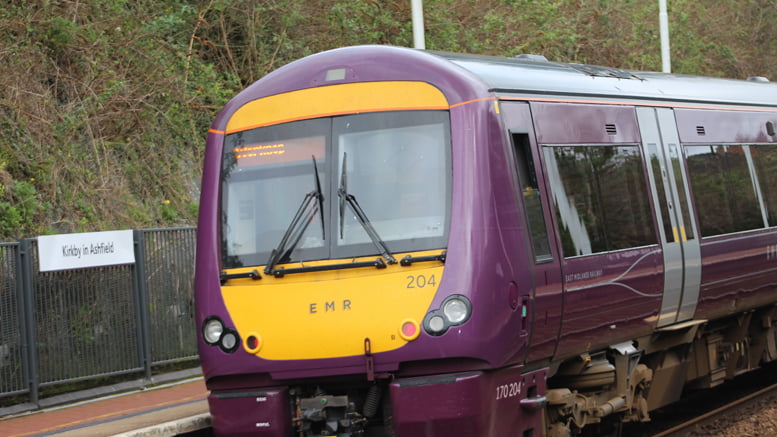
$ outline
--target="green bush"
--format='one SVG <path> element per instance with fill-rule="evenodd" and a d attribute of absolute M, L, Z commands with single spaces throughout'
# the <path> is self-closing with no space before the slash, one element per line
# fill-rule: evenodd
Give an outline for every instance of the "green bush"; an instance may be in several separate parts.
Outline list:
<path fill-rule="evenodd" d="M 65 2 L 10 0 L 0 10 L 0 147 L 0 239 L 28 237 L 45 233 L 187 225 L 195 223 L 204 141 L 215 115 L 233 95 L 269 72 L 303 56 L 346 45 L 369 44 L 412 45 L 411 1 L 359 0 L 174 0 L 163 2 L 148 0 L 121 0 Z M 552 61 L 579 62 L 642 70 L 661 70 L 657 3 L 632 0 L 425 0 L 426 45 L 427 49 L 511 56 L 522 53 L 542 54 Z M 777 78 L 777 42 L 766 10 L 774 8 L 770 0 L 723 0 L 712 2 L 680 0 L 669 2 L 673 72 L 730 77 L 764 76 Z"/>

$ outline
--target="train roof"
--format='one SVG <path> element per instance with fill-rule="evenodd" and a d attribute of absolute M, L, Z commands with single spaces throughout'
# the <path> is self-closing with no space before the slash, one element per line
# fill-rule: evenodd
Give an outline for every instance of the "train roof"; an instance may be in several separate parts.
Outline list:
<path fill-rule="evenodd" d="M 290 63 L 268 74 L 235 96 L 220 112 L 212 126 L 214 130 L 223 130 L 231 114 L 247 102 L 264 97 L 307 88 L 354 82 L 377 81 L 424 81 L 436 86 L 443 92 L 451 105 L 483 98 L 488 95 L 534 99 L 541 98 L 598 102 L 637 102 L 650 105 L 751 108 L 766 111 L 777 111 L 777 83 L 648 72 L 633 71 L 579 64 L 551 62 L 540 57 L 512 58 L 427 51 L 395 46 L 367 45 L 334 49 L 309 56 Z M 334 78 L 329 76 L 330 72 L 339 72 Z"/>
<path fill-rule="evenodd" d="M 514 58 L 438 52 L 427 52 L 451 62 L 465 69 L 487 84 L 497 95 L 508 95 L 543 94 L 557 96 L 578 96 L 675 102 L 748 106 L 777 106 L 777 83 L 769 82 L 763 78 L 741 80 L 629 70 L 580 64 L 551 62 L 546 60 L 542 56 L 524 55 Z"/>

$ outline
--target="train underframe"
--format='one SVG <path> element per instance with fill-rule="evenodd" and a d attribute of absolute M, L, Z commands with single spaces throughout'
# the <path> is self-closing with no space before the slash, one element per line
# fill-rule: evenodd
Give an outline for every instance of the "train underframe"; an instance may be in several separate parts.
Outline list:
<path fill-rule="evenodd" d="M 564 437 L 584 434 L 605 435 L 618 422 L 649 421 L 649 412 L 679 400 L 686 391 L 710 388 L 777 359 L 777 307 L 770 306 L 711 321 L 693 321 L 658 330 L 652 334 L 633 341 L 615 345 L 596 353 L 585 354 L 560 362 L 548 382 L 545 435 L 552 437 Z"/>
<path fill-rule="evenodd" d="M 209 398 L 213 428 L 218 434 L 231 435 L 316 437 L 329 436 L 352 437 L 438 436 L 506 435 L 520 429 L 523 435 L 542 435 L 544 398 L 546 370 L 525 373 L 522 365 L 494 370 L 478 370 L 401 378 L 390 375 L 377 375 L 373 381 L 357 375 L 348 378 L 313 381 L 290 381 L 284 386 L 234 390 L 214 390 Z"/>

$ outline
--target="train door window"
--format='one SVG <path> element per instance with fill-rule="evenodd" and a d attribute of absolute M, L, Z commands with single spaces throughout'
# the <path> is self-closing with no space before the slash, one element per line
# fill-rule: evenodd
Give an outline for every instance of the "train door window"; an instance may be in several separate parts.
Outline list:
<path fill-rule="evenodd" d="M 657 244 L 657 239 L 639 147 L 635 145 L 577 146 L 545 146 L 544 154 L 555 207 L 564 257 L 572 257 Z"/>
<path fill-rule="evenodd" d="M 777 226 L 777 145 L 769 144 L 771 145 L 755 145 L 749 147 L 752 157 L 763 200 L 766 217 L 768 226 Z"/>
<path fill-rule="evenodd" d="M 528 134 L 521 134 L 513 133 L 512 137 L 516 167 L 518 172 L 519 183 L 526 212 L 535 260 L 537 263 L 546 262 L 552 259 L 544 213 L 542 205 L 536 171 L 533 160 Z"/>
<path fill-rule="evenodd" d="M 666 241 L 671 243 L 676 241 L 671 220 L 669 214 L 669 210 L 667 202 L 666 188 L 664 182 L 664 176 L 666 171 L 662 157 L 656 143 L 650 143 L 647 145 L 649 157 L 649 166 L 653 174 L 658 195 L 659 207 L 663 224 Z"/>
<path fill-rule="evenodd" d="M 704 237 L 763 228 L 764 223 L 759 202 L 757 198 L 754 183 L 746 155 L 747 150 L 742 145 L 705 145 L 703 146 L 685 146 L 691 186 L 698 210 L 701 233 Z"/>
<path fill-rule="evenodd" d="M 688 200 L 686 196 L 686 192 L 685 177 L 683 177 L 680 159 L 680 151 L 677 145 L 670 143 L 668 146 L 669 159 L 674 175 L 674 179 L 678 185 L 677 192 L 680 210 L 683 221 L 686 225 L 681 228 L 682 235 L 680 236 L 684 241 L 691 240 L 695 238 L 692 225 L 690 227 L 691 219 Z"/>

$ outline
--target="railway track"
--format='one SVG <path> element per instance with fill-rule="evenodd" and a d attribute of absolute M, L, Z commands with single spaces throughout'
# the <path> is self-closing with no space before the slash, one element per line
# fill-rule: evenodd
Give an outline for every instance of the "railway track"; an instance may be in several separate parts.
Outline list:
<path fill-rule="evenodd" d="M 777 383 L 720 407 L 661 432 L 652 436 L 655 437 L 672 437 L 700 435 L 711 435 L 711 431 L 721 427 L 728 428 L 732 417 L 737 416 L 754 406 L 757 406 L 759 402 L 765 399 L 772 399 L 777 398 Z M 764 410 L 758 411 L 750 411 L 747 415 L 758 414 Z M 765 423 L 759 420 L 751 420 L 750 423 Z M 757 433 L 760 435 L 768 435 L 764 433 Z M 718 423 L 720 421 L 724 422 L 722 424 Z"/>
<path fill-rule="evenodd" d="M 622 431 L 622 436 L 635 437 L 720 436 L 732 435 L 763 436 L 777 435 L 777 368 L 773 365 L 738 377 L 718 387 L 693 393 L 678 402 L 653 412 L 650 423 L 625 425 Z"/>

